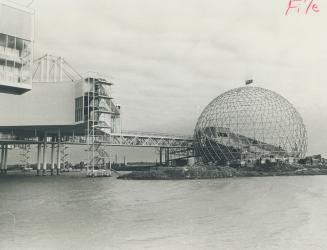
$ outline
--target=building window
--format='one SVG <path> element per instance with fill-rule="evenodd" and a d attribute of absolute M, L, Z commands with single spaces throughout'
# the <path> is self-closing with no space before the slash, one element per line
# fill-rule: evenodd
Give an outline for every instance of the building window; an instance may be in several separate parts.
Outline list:
<path fill-rule="evenodd" d="M 22 39 L 16 38 L 16 49 L 19 53 L 19 56 L 22 56 L 23 46 L 24 41 Z"/>
<path fill-rule="evenodd" d="M 2 47 L 4 49 L 6 46 L 6 42 L 7 36 L 3 34 L 0 33 L 0 47 Z"/>
<path fill-rule="evenodd" d="M 7 42 L 8 40 L 7 44 L 7 48 L 14 49 L 15 49 L 15 37 L 9 36 L 8 37 Z"/>
<path fill-rule="evenodd" d="M 18 38 L 4 34 L 0 34 L 0 83 L 31 83 L 31 71 L 32 51 L 31 42 Z"/>
<path fill-rule="evenodd" d="M 78 122 L 83 121 L 83 97 L 79 97 L 75 99 L 75 122 Z"/>

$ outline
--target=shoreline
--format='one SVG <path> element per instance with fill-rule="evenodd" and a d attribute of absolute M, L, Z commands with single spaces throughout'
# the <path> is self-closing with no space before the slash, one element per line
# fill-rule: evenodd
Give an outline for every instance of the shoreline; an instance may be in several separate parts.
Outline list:
<path fill-rule="evenodd" d="M 270 170 L 266 171 L 262 170 L 236 169 L 231 167 L 225 166 L 217 166 L 214 168 L 208 166 L 202 167 L 175 167 L 174 168 L 162 167 L 154 169 L 156 170 L 144 171 L 134 171 L 120 176 L 116 179 L 131 180 L 175 180 L 210 179 L 231 178 L 254 177 L 286 176 L 304 176 L 323 175 L 327 175 L 327 168 L 319 168 L 315 167 L 298 169 L 278 170 L 279 171 Z"/>
<path fill-rule="evenodd" d="M 312 166 L 304 168 L 297 168 L 291 165 L 295 169 L 282 169 L 274 170 L 251 169 L 239 168 L 239 169 L 228 166 L 198 166 L 192 167 L 188 166 L 180 167 L 166 167 L 162 166 L 152 167 L 148 170 L 141 170 L 137 169 L 134 171 L 123 171 L 113 172 L 111 178 L 123 180 L 187 180 L 210 179 L 235 178 L 250 177 L 262 177 L 285 176 L 304 176 L 327 175 L 327 166 Z M 86 172 L 84 171 L 61 172 L 59 176 L 55 175 L 51 176 L 50 171 L 47 171 L 45 176 L 37 176 L 40 178 L 45 177 L 58 178 L 62 177 L 67 178 L 86 178 Z M 31 177 L 36 176 L 36 171 L 24 172 L 16 170 L 12 170 L 5 174 L 1 174 L 0 179 L 8 177 Z"/>

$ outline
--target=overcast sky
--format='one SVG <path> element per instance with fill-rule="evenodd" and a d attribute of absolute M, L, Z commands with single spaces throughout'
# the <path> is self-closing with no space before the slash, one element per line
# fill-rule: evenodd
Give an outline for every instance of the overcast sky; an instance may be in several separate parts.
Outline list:
<path fill-rule="evenodd" d="M 112 77 L 115 83 L 113 91 L 115 99 L 123 108 L 123 129 L 132 130 L 192 134 L 196 121 L 202 110 L 212 99 L 227 90 L 244 85 L 244 79 L 254 78 L 254 85 L 270 89 L 287 98 L 301 114 L 307 127 L 309 139 L 309 154 L 322 153 L 327 157 L 327 71 L 327 35 L 325 25 L 327 21 L 327 2 L 315 0 L 320 10 L 318 13 L 298 14 L 294 9 L 285 17 L 288 0 L 236 0 L 232 1 L 212 0 L 47 0 L 35 0 L 32 5 L 36 11 L 36 55 L 47 53 L 65 57 L 79 72 L 98 71 Z M 29 3 L 29 0 L 20 0 L 21 3 Z"/>

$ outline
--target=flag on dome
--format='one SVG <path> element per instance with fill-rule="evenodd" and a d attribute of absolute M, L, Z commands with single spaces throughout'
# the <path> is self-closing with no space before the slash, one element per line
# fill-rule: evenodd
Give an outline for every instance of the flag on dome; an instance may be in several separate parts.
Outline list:
<path fill-rule="evenodd" d="M 253 79 L 249 79 L 251 80 L 246 80 L 245 84 L 248 85 L 252 83 L 253 83 Z"/>

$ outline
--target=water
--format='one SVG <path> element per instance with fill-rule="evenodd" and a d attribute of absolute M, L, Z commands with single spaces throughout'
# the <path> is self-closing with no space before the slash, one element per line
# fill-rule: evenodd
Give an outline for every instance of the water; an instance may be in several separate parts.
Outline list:
<path fill-rule="evenodd" d="M 90 179 L 66 175 L 57 177 L 12 176 L 8 178 L 0 177 L 0 249 L 151 249 L 306 249 L 327 249 L 327 176 L 274 177 L 181 181 L 130 181 L 108 178 Z"/>

